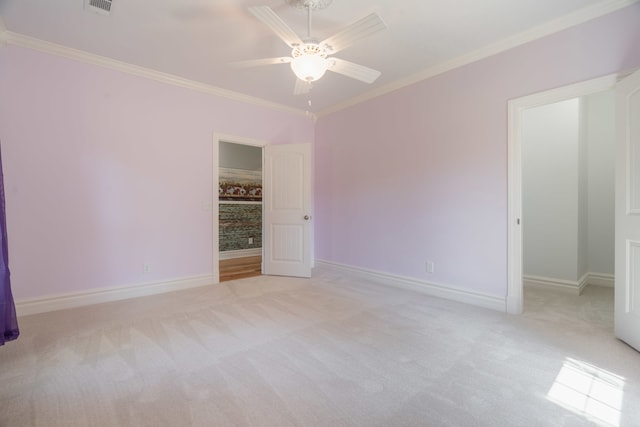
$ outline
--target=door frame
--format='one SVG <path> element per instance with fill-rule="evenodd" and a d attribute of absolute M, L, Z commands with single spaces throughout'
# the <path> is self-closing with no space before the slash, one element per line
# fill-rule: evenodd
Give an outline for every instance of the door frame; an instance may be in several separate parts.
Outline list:
<path fill-rule="evenodd" d="M 262 172 L 264 177 L 264 148 L 268 143 L 263 140 L 254 139 L 216 132 L 214 131 L 212 145 L 212 183 L 213 187 L 212 196 L 212 239 L 213 253 L 212 260 L 213 264 L 212 273 L 215 285 L 220 283 L 219 256 L 219 208 L 218 199 L 219 177 L 219 143 L 224 142 L 259 147 L 262 149 Z M 264 231 L 264 216 L 263 214 L 262 225 Z"/>
<path fill-rule="evenodd" d="M 616 73 L 574 84 L 514 99 L 508 101 L 508 134 L 507 138 L 508 150 L 508 205 L 507 209 L 508 231 L 508 254 L 507 264 L 508 284 L 506 302 L 506 312 L 512 314 L 521 314 L 523 310 L 523 262 L 522 247 L 523 241 L 521 221 L 522 215 L 522 134 L 523 112 L 527 109 L 584 96 L 614 88 L 617 80 L 623 76 Z"/>

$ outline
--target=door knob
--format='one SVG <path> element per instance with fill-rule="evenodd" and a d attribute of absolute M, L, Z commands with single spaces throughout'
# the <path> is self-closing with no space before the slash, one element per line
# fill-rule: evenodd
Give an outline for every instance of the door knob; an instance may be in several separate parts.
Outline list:
<path fill-rule="evenodd" d="M 304 218 L 304 220 L 309 220 L 310 218 L 310 216 L 309 215 L 305 215 Z"/>

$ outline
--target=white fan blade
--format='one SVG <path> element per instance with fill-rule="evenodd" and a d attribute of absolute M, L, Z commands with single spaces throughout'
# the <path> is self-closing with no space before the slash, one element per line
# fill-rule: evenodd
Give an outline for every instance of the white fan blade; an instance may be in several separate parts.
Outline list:
<path fill-rule="evenodd" d="M 286 63 L 290 63 L 293 59 L 290 57 L 276 57 L 274 58 L 266 58 L 253 60 L 249 60 L 233 62 L 229 63 L 229 66 L 240 68 L 256 67 L 257 66 L 277 64 Z"/>
<path fill-rule="evenodd" d="M 292 48 L 303 43 L 300 38 L 269 6 L 256 6 L 247 8 L 252 14 L 266 25 L 288 45 Z"/>
<path fill-rule="evenodd" d="M 337 58 L 326 58 L 330 63 L 328 70 L 371 84 L 381 75 L 381 72 L 361 65 Z"/>
<path fill-rule="evenodd" d="M 294 95 L 301 95 L 309 93 L 311 88 L 311 83 L 309 82 L 304 81 L 298 78 L 296 78 L 296 80 L 294 88 Z"/>
<path fill-rule="evenodd" d="M 323 47 L 327 50 L 327 53 L 335 53 L 354 43 L 371 35 L 387 28 L 387 26 L 378 14 L 372 13 L 347 27 L 338 33 L 326 39 L 319 44 Z"/>

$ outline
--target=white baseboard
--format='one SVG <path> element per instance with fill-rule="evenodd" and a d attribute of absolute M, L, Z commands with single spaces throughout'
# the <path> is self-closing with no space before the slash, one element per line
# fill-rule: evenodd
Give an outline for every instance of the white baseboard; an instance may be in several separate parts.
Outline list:
<path fill-rule="evenodd" d="M 238 250 L 219 252 L 219 260 L 225 260 L 245 257 L 260 256 L 262 255 L 262 248 L 254 248 L 250 249 Z"/>
<path fill-rule="evenodd" d="M 351 266 L 322 260 L 315 260 L 316 265 L 336 270 L 349 272 L 363 278 L 387 285 L 420 292 L 428 295 L 503 312 L 506 312 L 506 301 L 504 297 L 486 294 L 420 280 Z"/>
<path fill-rule="evenodd" d="M 613 288 L 615 283 L 613 274 L 599 273 L 589 273 L 588 284 L 591 285 L 596 286 L 609 287 Z"/>
<path fill-rule="evenodd" d="M 578 288 L 578 295 L 581 295 L 584 290 L 585 287 L 589 284 L 588 279 L 589 279 L 589 275 L 590 274 L 586 273 L 578 280 L 577 284 Z"/>
<path fill-rule="evenodd" d="M 580 295 L 587 285 L 614 287 L 614 276 L 610 274 L 598 273 L 586 273 L 577 281 L 537 276 L 525 275 L 523 278 L 524 286 L 534 286 L 551 288 L 557 290 L 565 291 Z"/>
<path fill-rule="evenodd" d="M 113 288 L 105 288 L 89 291 L 55 295 L 41 298 L 29 299 L 16 301 L 16 309 L 18 316 L 23 316 L 83 306 L 115 301 L 158 294 L 214 284 L 215 280 L 212 275 L 203 275 L 178 279 Z"/>
<path fill-rule="evenodd" d="M 573 281 L 569 280 L 537 276 L 526 275 L 522 277 L 524 286 L 544 287 L 556 290 L 569 292 L 578 295 L 581 293 L 581 281 Z"/>

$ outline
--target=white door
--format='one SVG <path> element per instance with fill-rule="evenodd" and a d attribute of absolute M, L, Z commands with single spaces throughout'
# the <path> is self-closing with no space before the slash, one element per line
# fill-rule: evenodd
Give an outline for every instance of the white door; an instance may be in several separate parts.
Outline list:
<path fill-rule="evenodd" d="M 616 88 L 616 108 L 618 140 L 616 158 L 615 255 L 615 332 L 616 336 L 640 351 L 640 70 L 619 82 Z"/>
<path fill-rule="evenodd" d="M 311 277 L 311 144 L 287 144 L 285 145 L 269 145 L 265 147 L 265 160 L 263 189 L 264 217 L 263 242 L 264 246 L 263 273 L 269 275 Z"/>

